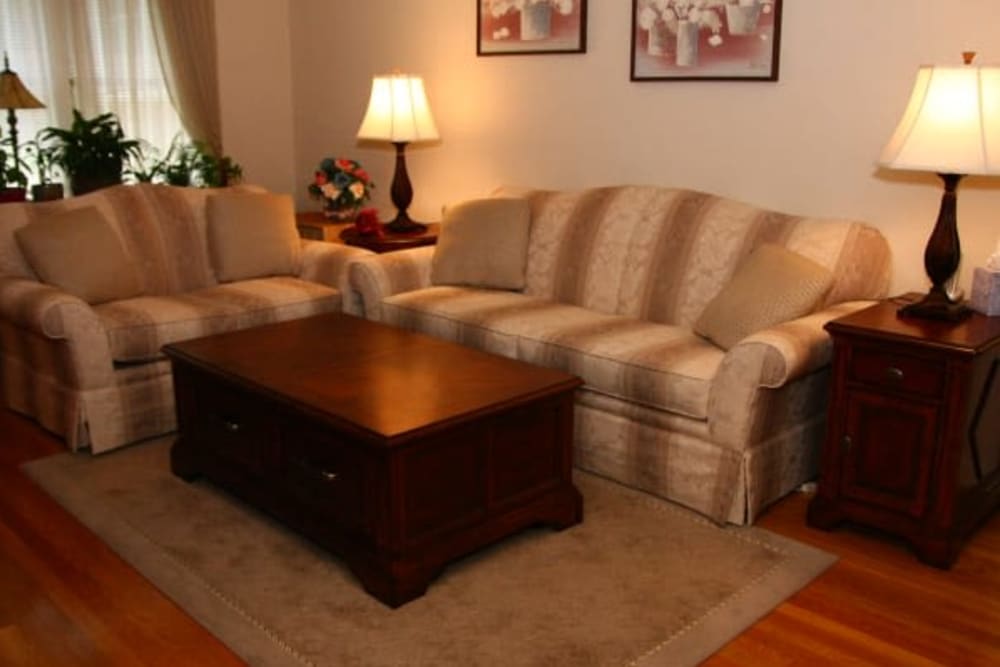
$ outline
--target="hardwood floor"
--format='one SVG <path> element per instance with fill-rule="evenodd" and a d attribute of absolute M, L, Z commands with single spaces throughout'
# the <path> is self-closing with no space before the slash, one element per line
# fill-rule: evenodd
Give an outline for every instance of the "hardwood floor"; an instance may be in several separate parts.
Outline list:
<path fill-rule="evenodd" d="M 796 493 L 769 510 L 758 525 L 838 554 L 841 561 L 706 662 L 715 667 L 766 665 L 1000 665 L 1000 514 L 995 514 L 969 542 L 953 569 L 945 573 L 919 564 L 903 544 L 855 528 L 826 533 L 805 526 L 806 497 Z M 17 471 L 19 463 L 63 450 L 61 444 L 27 420 L 0 408 L 0 665 L 22 666 L 133 665 L 238 665 L 242 662 Z"/>

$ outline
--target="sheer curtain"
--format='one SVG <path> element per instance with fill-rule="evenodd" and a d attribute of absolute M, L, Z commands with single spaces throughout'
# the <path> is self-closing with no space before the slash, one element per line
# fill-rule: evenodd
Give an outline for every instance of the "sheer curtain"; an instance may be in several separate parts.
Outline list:
<path fill-rule="evenodd" d="M 110 111 L 118 116 L 127 137 L 143 139 L 164 152 L 176 135 L 183 132 L 180 119 L 172 104 L 160 66 L 147 0 L 0 0 L 0 47 L 9 51 L 11 67 L 47 109 L 18 113 L 19 135 L 25 139 L 33 137 L 38 129 L 52 125 L 67 127 L 71 121 L 71 109 L 76 107 L 87 117 Z"/>

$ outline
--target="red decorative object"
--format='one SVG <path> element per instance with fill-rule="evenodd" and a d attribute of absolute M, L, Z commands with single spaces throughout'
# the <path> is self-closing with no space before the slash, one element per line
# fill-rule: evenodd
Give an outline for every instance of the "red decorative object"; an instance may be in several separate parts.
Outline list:
<path fill-rule="evenodd" d="M 377 210 L 373 208 L 361 209 L 356 218 L 355 225 L 358 233 L 363 236 L 374 236 L 381 239 L 384 235 L 383 229 L 378 219 Z"/>

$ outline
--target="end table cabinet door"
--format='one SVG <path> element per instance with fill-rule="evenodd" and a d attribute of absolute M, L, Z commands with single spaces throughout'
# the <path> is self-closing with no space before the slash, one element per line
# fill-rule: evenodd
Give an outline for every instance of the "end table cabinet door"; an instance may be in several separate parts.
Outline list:
<path fill-rule="evenodd" d="M 935 427 L 938 417 L 939 405 L 856 390 L 848 390 L 846 398 L 846 416 L 843 433 L 838 438 L 842 450 L 840 492 L 845 497 L 906 513 L 915 518 L 922 517 L 929 505 L 929 492 L 933 477 L 931 463 L 935 446 Z"/>

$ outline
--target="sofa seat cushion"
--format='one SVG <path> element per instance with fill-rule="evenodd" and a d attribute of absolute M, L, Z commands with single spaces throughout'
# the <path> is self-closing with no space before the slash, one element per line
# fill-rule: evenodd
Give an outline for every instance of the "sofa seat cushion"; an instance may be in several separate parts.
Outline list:
<path fill-rule="evenodd" d="M 107 303 L 93 308 L 107 333 L 112 357 L 115 362 L 133 362 L 160 358 L 162 346 L 174 342 L 273 322 L 289 320 L 341 309 L 341 296 L 339 291 L 324 285 L 291 277 L 280 276 L 234 282 L 171 296 L 142 297 Z"/>
<path fill-rule="evenodd" d="M 387 322 L 540 365 L 558 368 L 582 377 L 588 390 L 648 407 L 699 419 L 707 419 L 709 388 L 725 353 L 688 329 L 604 313 L 516 293 L 452 286 L 438 286 L 390 296 L 382 302 L 382 313 Z"/>

